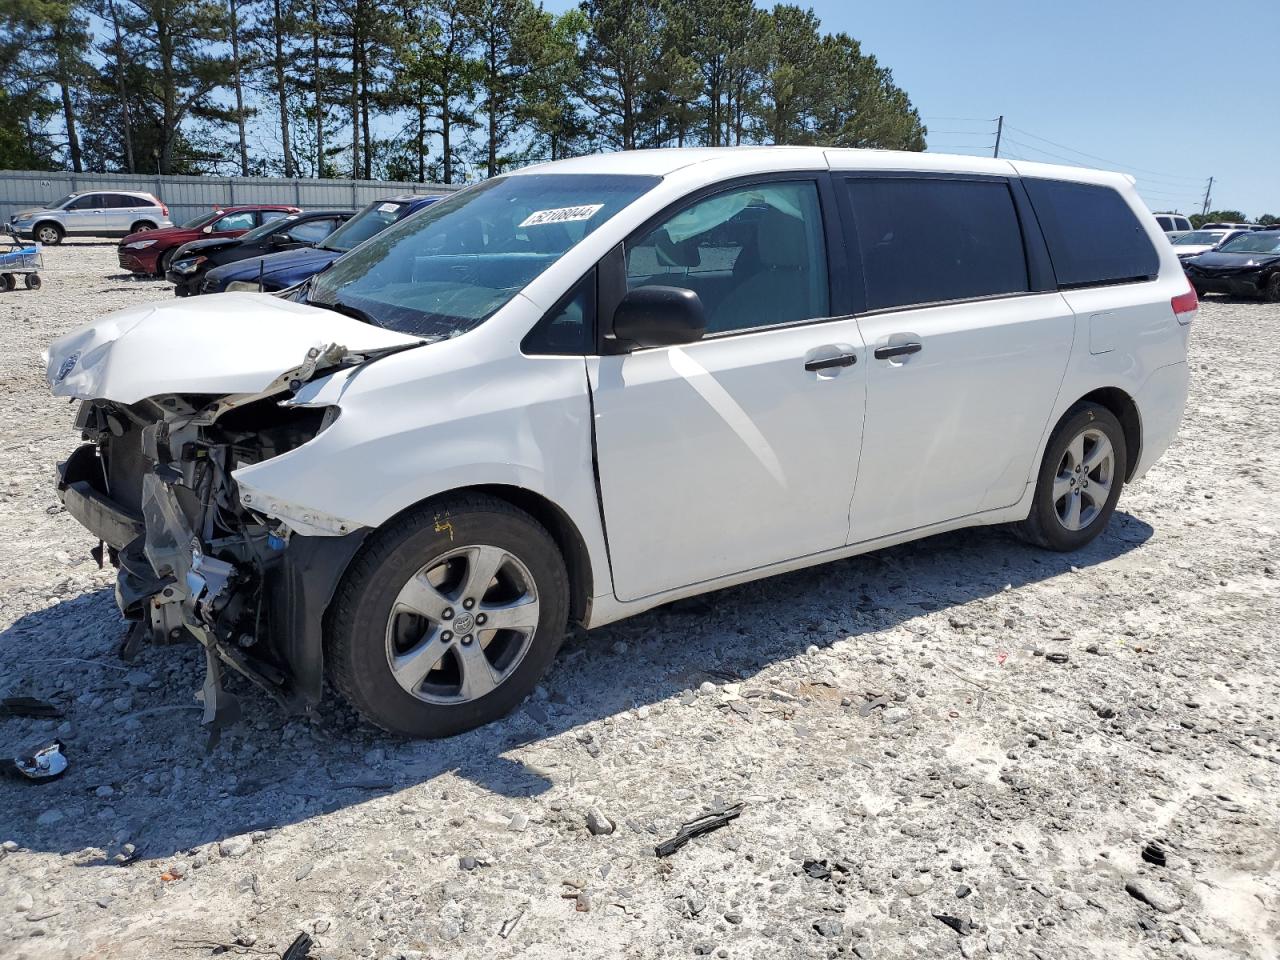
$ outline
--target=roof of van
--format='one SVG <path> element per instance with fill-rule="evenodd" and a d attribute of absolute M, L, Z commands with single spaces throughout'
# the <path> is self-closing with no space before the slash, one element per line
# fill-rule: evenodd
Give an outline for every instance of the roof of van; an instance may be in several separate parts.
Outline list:
<path fill-rule="evenodd" d="M 812 146 L 740 146 L 716 148 L 701 147 L 648 149 L 596 154 L 534 165 L 513 171 L 513 175 L 550 173 L 613 174 L 664 176 L 697 164 L 714 164 L 732 167 L 735 175 L 770 171 L 779 167 L 790 170 L 805 168 L 910 170 L 1001 175 L 1019 174 L 1027 176 L 1109 183 L 1134 183 L 1133 178 L 1122 174 L 1080 167 L 948 154 L 849 148 L 828 148 Z"/>

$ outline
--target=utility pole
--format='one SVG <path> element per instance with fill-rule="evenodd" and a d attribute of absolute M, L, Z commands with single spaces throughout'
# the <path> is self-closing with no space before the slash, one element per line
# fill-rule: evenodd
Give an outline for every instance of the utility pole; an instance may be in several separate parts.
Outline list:
<path fill-rule="evenodd" d="M 1003 124 L 1003 115 L 1000 115 L 997 119 L 997 129 L 993 155 L 993 157 L 998 158 L 1002 134 Z"/>
<path fill-rule="evenodd" d="M 1208 180 L 1201 213 L 1204 215 L 1208 213 L 1210 205 L 1212 187 L 1214 182 L 1214 177 L 1211 176 Z"/>

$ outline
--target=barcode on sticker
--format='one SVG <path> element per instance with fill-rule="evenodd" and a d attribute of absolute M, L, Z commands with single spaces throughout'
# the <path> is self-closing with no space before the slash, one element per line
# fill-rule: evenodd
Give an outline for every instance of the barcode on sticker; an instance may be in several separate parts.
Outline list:
<path fill-rule="evenodd" d="M 521 228 L 538 225 L 582 221 L 588 220 L 603 207 L 603 204 L 591 204 L 535 211 L 519 224 Z"/>
<path fill-rule="evenodd" d="M 394 203 L 383 203 L 378 208 L 378 212 L 392 213 L 398 211 L 398 205 Z"/>

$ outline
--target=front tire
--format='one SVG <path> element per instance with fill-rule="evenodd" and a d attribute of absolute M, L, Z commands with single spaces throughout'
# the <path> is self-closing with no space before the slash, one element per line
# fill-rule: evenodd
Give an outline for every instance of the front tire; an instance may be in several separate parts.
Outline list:
<path fill-rule="evenodd" d="M 1266 302 L 1273 303 L 1280 303 L 1280 270 L 1269 277 L 1263 289 L 1263 298 Z"/>
<path fill-rule="evenodd" d="M 0 292 L 8 292 L 16 289 L 16 279 L 14 275 L 10 273 L 4 273 L 0 275 Z"/>
<path fill-rule="evenodd" d="M 1112 412 L 1096 403 L 1082 402 L 1069 410 L 1050 437 L 1040 469 L 1030 515 L 1014 529 L 1026 541 L 1062 553 L 1080 549 L 1096 538 L 1107 526 L 1116 506 L 1127 471 L 1128 455 L 1123 428 Z"/>
<path fill-rule="evenodd" d="M 468 494 L 422 505 L 374 534 L 356 558 L 336 593 L 326 628 L 326 661 L 330 679 L 345 699 L 368 720 L 391 733 L 420 738 L 446 737 L 466 731 L 504 716 L 530 693 L 553 659 L 565 635 L 570 600 L 565 563 L 551 535 L 529 515 L 494 497 Z"/>
<path fill-rule="evenodd" d="M 41 277 L 37 274 L 32 273 L 25 275 L 24 281 L 25 287 L 29 290 L 37 290 L 41 288 L 42 284 Z"/>
<path fill-rule="evenodd" d="M 50 222 L 37 224 L 32 230 L 32 239 L 45 245 L 54 246 L 61 244 L 64 237 L 64 230 L 60 225 Z"/>

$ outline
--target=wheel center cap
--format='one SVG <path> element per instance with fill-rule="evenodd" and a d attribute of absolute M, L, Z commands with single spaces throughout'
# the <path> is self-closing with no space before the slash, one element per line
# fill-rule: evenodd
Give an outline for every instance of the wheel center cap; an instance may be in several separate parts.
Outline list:
<path fill-rule="evenodd" d="M 474 618 L 472 614 L 468 613 L 463 613 L 458 615 L 454 621 L 453 626 L 454 631 L 458 633 L 463 634 L 470 632 L 473 628 L 474 624 Z"/>

